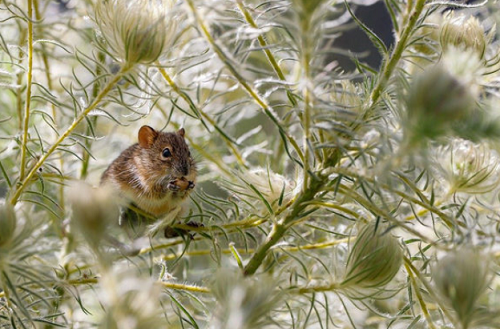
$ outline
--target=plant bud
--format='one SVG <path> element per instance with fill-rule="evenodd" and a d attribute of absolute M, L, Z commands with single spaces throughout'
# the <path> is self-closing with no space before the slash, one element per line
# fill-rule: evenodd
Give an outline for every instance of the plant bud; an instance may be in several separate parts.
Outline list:
<path fill-rule="evenodd" d="M 92 248 L 97 249 L 108 228 L 110 223 L 118 220 L 118 204 L 114 196 L 114 190 L 105 187 L 93 188 L 86 184 L 82 183 L 72 188 L 70 195 L 70 200 L 73 212 L 72 216 L 72 220 L 76 227 L 83 235 Z"/>
<path fill-rule="evenodd" d="M 415 142 L 425 138 L 429 138 L 434 139 L 442 136 L 449 132 L 454 130 L 454 126 L 466 121 L 475 108 L 475 100 L 466 85 L 448 72 L 443 66 L 438 64 L 425 70 L 416 77 L 411 86 L 406 99 L 407 111 L 406 123 L 411 142 Z"/>
<path fill-rule="evenodd" d="M 433 268 L 432 275 L 435 286 L 444 300 L 456 313 L 457 318 L 461 323 L 463 328 L 467 328 L 470 323 L 473 319 L 474 315 L 478 308 L 476 304 L 479 298 L 487 288 L 490 281 L 489 268 L 488 261 L 480 254 L 476 251 L 464 248 L 450 252 L 441 259 L 437 261 Z"/>
<path fill-rule="evenodd" d="M 450 46 L 464 50 L 471 50 L 477 53 L 480 58 L 483 58 L 487 46 L 490 41 L 490 37 L 486 35 L 484 30 L 476 17 L 467 17 L 464 15 L 457 15 L 449 14 L 441 27 L 440 40 L 443 51 L 453 50 Z"/>
<path fill-rule="evenodd" d="M 149 64 L 156 61 L 162 54 L 166 48 L 170 47 L 174 40 L 177 28 L 177 22 L 171 13 L 174 5 L 174 0 L 103 0 L 97 2 L 95 9 L 95 19 L 104 38 L 115 56 L 130 64 Z"/>
<path fill-rule="evenodd" d="M 240 273 L 236 273 L 226 268 L 216 275 L 211 289 L 217 301 L 217 307 L 215 311 L 215 315 L 208 328 L 213 329 L 231 329 L 235 328 L 248 329 L 267 328 L 268 324 L 273 323 L 269 314 L 276 306 L 282 297 L 280 293 L 276 288 L 276 282 L 270 277 L 264 276 L 249 278 L 242 277 Z"/>
<path fill-rule="evenodd" d="M 17 223 L 15 213 L 13 207 L 8 204 L 3 204 L 5 205 L 0 205 L 0 248 L 8 244 L 13 238 Z"/>
<path fill-rule="evenodd" d="M 500 160 L 497 153 L 489 148 L 486 144 L 476 144 L 466 140 L 456 139 L 449 145 L 440 147 L 435 151 L 436 166 L 449 184 L 449 189 L 451 193 L 458 192 L 462 192 L 474 194 L 486 193 L 491 191 L 497 187 L 500 180 Z"/>
<path fill-rule="evenodd" d="M 340 287 L 353 289 L 360 288 L 381 288 L 392 280 L 399 270 L 402 264 L 403 256 L 402 250 L 398 241 L 390 232 L 385 231 L 381 226 L 377 228 L 374 224 L 367 224 L 360 232 L 356 238 L 348 256 L 345 275 Z"/>

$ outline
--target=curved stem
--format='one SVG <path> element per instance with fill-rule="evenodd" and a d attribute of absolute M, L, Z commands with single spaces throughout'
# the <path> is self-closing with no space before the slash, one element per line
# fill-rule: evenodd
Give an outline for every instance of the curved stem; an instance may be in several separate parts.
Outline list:
<path fill-rule="evenodd" d="M 33 24 L 32 20 L 33 14 L 33 0 L 28 0 L 28 10 L 27 14 L 29 19 L 27 20 L 28 28 L 28 63 L 27 76 L 26 93 L 25 106 L 23 126 L 23 132 L 21 146 L 21 155 L 20 176 L 20 180 L 23 180 L 25 175 L 26 159 L 27 146 L 28 138 L 28 131 L 30 115 L 31 97 L 32 84 L 33 68 Z"/>
<path fill-rule="evenodd" d="M 281 223 L 276 222 L 273 226 L 273 228 L 266 238 L 265 242 L 260 245 L 247 264 L 244 269 L 244 276 L 253 275 L 261 265 L 267 255 L 268 251 L 284 236 L 290 226 L 294 224 L 297 220 L 301 218 L 301 214 L 309 205 L 309 201 L 311 201 L 321 189 L 323 187 L 325 177 L 320 180 L 311 180 L 308 188 L 302 190 L 299 196 L 291 207 L 292 208 L 288 215 L 283 219 Z"/>
<path fill-rule="evenodd" d="M 15 205 L 23 191 L 28 185 L 31 180 L 40 167 L 44 164 L 47 159 L 60 145 L 75 129 L 83 119 L 87 116 L 89 112 L 95 109 L 99 105 L 102 100 L 133 66 L 129 64 L 125 64 L 121 69 L 108 83 L 101 91 L 92 103 L 83 111 L 78 115 L 70 126 L 66 130 L 46 152 L 43 156 L 41 156 L 37 162 L 17 188 L 10 200 L 11 205 Z"/>
<path fill-rule="evenodd" d="M 262 34 L 260 34 L 257 38 L 258 41 L 270 63 L 270 64 L 280 80 L 286 82 L 286 78 L 277 61 L 271 51 L 269 50 L 268 45 Z M 247 22 L 252 28 L 259 29 L 259 28 L 252 16 L 248 11 L 244 5 L 242 0 L 236 0 L 239 9 Z M 287 85 L 287 95 L 290 102 L 292 106 L 296 106 L 297 102 Z"/>

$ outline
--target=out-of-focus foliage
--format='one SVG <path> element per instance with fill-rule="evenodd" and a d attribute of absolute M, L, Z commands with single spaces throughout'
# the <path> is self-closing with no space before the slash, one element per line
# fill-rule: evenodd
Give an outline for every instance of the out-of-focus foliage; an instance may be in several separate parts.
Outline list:
<path fill-rule="evenodd" d="M 499 197 L 500 77 L 499 35 L 496 26 L 500 18 L 497 1 L 466 5 L 459 1 L 383 0 L 389 19 L 378 24 L 393 27 L 394 43 L 389 45 L 357 16 L 358 9 L 377 1 L 297 0 L 86 0 L 80 1 L 2 0 L 0 9 L 0 328 L 395 328 L 499 328 L 500 282 L 498 276 L 500 205 Z M 136 140 L 138 128 L 144 124 L 170 132 L 185 127 L 186 139 L 198 163 L 198 184 L 166 238 L 120 221 L 119 202 L 114 192 L 98 187 L 100 175 L 117 155 Z M 352 28 L 362 30 L 383 59 L 379 67 L 365 63 L 366 54 L 339 47 L 336 41 Z M 339 65 L 341 56 L 351 56 L 355 71 L 347 71 Z M 164 222 L 147 219 L 149 228 Z"/>

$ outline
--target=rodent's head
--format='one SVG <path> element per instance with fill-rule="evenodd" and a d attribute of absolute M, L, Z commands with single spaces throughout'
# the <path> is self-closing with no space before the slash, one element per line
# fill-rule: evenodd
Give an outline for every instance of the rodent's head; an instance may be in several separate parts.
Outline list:
<path fill-rule="evenodd" d="M 143 156 L 148 168 L 149 174 L 157 179 L 172 179 L 185 178 L 189 181 L 194 181 L 196 176 L 196 171 L 195 164 L 190 152 L 189 148 L 184 139 L 185 133 L 183 127 L 176 132 L 169 133 L 160 132 L 148 126 L 142 126 L 139 131 L 138 136 L 139 145 L 142 149 Z"/>

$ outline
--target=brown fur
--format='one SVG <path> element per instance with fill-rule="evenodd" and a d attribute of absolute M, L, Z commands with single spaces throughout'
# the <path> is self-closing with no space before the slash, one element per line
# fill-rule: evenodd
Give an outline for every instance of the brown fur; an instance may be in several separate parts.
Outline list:
<path fill-rule="evenodd" d="M 174 133 L 159 132 L 148 126 L 143 126 L 139 132 L 139 143 L 132 145 L 121 153 L 110 165 L 103 174 L 101 178 L 101 185 L 108 184 L 114 187 L 126 198 L 144 211 L 155 216 L 161 216 L 178 207 L 191 191 L 196 179 L 196 169 L 194 161 L 190 154 L 189 148 L 184 139 L 184 129 Z M 179 190 L 174 190 L 169 183 L 178 179 L 184 179 L 193 183 L 191 189 Z M 171 156 L 167 158 L 162 157 L 162 153 L 165 148 L 169 148 Z"/>

